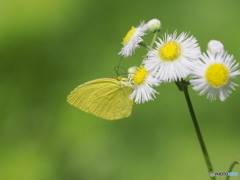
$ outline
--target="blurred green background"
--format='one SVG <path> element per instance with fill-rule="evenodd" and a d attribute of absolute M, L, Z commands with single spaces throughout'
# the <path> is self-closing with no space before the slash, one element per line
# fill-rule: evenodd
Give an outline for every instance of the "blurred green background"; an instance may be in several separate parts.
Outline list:
<path fill-rule="evenodd" d="M 189 32 L 197 38 L 202 50 L 205 51 L 208 41 L 212 39 L 220 40 L 225 45 L 225 49 L 240 62 L 239 42 L 240 38 L 240 0 L 202 0 L 198 1 L 186 0 L 177 1 L 150 0 L 146 1 L 128 0 L 115 1 L 107 0 L 98 1 L 94 0 L 0 0 L 0 80 L 0 180 L 128 180 L 191 179 L 198 180 L 209 179 L 208 173 L 183 94 L 179 92 L 174 83 L 163 84 L 156 89 L 160 92 L 155 101 L 134 106 L 133 113 L 129 118 L 113 121 L 107 121 L 81 111 L 69 105 L 66 101 L 66 96 L 76 87 L 84 82 L 98 78 L 116 76 L 113 68 L 117 65 L 120 58 L 117 54 L 122 46 L 120 42 L 132 25 L 137 26 L 141 20 L 147 21 L 153 18 L 161 19 L 163 31 L 171 33 L 176 29 L 180 32 L 184 31 Z M 224 103 L 217 101 L 211 102 L 204 96 L 199 96 L 190 87 L 190 93 L 198 120 L 213 164 L 214 170 L 218 172 L 227 171 L 232 161 L 240 159 L 240 132 L 239 109 L 240 91 L 239 87 Z M 142 56 L 147 52 L 143 49 L 138 49 L 134 56 L 124 59 L 122 65 L 127 68 L 140 63 Z M 145 36 L 146 42 L 151 41 L 152 35 Z M 236 166 L 233 171 L 240 173 L 240 167 Z M 239 76 L 234 82 L 240 84 Z"/>

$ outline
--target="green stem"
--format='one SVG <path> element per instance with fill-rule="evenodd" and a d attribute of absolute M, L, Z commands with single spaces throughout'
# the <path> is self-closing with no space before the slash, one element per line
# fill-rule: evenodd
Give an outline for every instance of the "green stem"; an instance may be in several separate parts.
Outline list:
<path fill-rule="evenodd" d="M 202 151 L 202 152 L 204 156 L 205 160 L 209 173 L 213 171 L 213 167 L 212 167 L 210 159 L 204 142 L 199 126 L 196 118 L 192 104 L 190 98 L 188 91 L 188 88 L 185 81 L 182 80 L 181 83 L 182 85 L 182 90 L 184 93 L 189 110 L 197 135 Z M 210 176 L 211 180 L 216 180 L 215 176 L 213 177 Z M 181 82 L 176 82 L 176 83 L 180 83 Z"/>
<path fill-rule="evenodd" d="M 148 50 L 151 50 L 150 46 L 149 46 L 142 42 L 141 42 L 138 44 L 144 47 Z"/>
<path fill-rule="evenodd" d="M 239 162 L 238 161 L 234 161 L 231 165 L 228 171 L 228 172 L 232 172 L 233 167 L 237 164 L 239 164 Z M 226 180 L 229 180 L 230 176 L 228 176 L 227 175 Z"/>
<path fill-rule="evenodd" d="M 154 44 L 158 34 L 158 32 L 157 30 L 154 34 L 154 36 L 150 45 L 150 49 L 153 49 Z"/>

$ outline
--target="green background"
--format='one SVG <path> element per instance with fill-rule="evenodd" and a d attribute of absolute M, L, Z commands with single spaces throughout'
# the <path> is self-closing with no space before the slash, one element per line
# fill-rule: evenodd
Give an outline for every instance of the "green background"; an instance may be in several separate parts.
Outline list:
<path fill-rule="evenodd" d="M 163 29 L 162 33 L 167 32 L 171 33 L 175 30 L 189 32 L 197 38 L 202 51 L 206 51 L 206 46 L 209 40 L 214 39 L 221 40 L 229 54 L 233 54 L 236 60 L 240 62 L 239 42 L 240 38 L 240 0 L 203 0 L 199 1 L 187 0 L 176 1 L 150 0 L 146 1 L 132 0 L 113 1 L 109 0 L 34 0 L 0 0 L 0 7 L 0 155 L 0 180 L 127 180 L 192 179 L 197 180 L 210 179 L 183 95 L 176 87 L 174 83 L 163 84 L 156 89 L 160 92 L 155 101 L 151 101 L 144 104 L 134 105 L 133 113 L 129 118 L 113 121 L 107 121 L 81 111 L 69 105 L 66 101 L 67 95 L 78 85 L 90 80 L 106 77 L 112 77 L 116 75 L 113 69 L 118 63 L 120 58 L 117 54 L 122 46 L 120 42 L 132 25 L 136 26 L 143 20 L 147 21 L 153 18 L 161 19 Z M 226 172 L 233 161 L 240 159 L 240 130 L 239 112 L 240 89 L 238 87 L 224 103 L 217 101 L 211 102 L 204 96 L 198 96 L 196 92 L 189 88 L 195 110 L 215 172 Z M 147 52 L 143 49 L 138 49 L 132 57 L 123 59 L 123 66 L 127 68 L 134 65 L 139 65 L 142 56 Z M 148 44 L 153 36 L 149 34 L 145 39 Z M 233 171 L 240 173 L 240 167 L 236 166 Z M 234 82 L 240 84 L 239 76 Z"/>

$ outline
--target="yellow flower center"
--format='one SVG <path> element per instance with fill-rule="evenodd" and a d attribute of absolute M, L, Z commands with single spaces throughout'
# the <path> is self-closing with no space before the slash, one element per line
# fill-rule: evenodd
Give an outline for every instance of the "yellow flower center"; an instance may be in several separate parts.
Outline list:
<path fill-rule="evenodd" d="M 229 73 L 228 68 L 224 65 L 219 63 L 215 63 L 208 67 L 206 71 L 205 76 L 209 84 L 213 87 L 217 88 L 227 84 L 229 77 Z"/>
<path fill-rule="evenodd" d="M 159 57 L 163 60 L 168 61 L 173 61 L 175 60 L 180 56 L 181 52 L 181 48 L 180 44 L 175 41 L 168 41 L 164 43 L 158 50 Z"/>
<path fill-rule="evenodd" d="M 124 44 L 128 43 L 131 38 L 135 32 L 135 30 L 136 30 L 134 26 L 132 26 L 132 28 L 128 31 L 126 35 L 123 39 L 122 44 Z"/>
<path fill-rule="evenodd" d="M 146 78 L 148 74 L 147 70 L 145 69 L 143 65 L 141 65 L 140 68 L 136 68 L 135 73 L 136 74 L 132 75 L 132 80 L 134 84 L 140 85 L 145 82 Z"/>

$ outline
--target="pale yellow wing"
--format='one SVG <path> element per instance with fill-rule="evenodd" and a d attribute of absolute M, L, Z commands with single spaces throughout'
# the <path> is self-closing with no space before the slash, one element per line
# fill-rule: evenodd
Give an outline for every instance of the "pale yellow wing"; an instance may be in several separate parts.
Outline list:
<path fill-rule="evenodd" d="M 132 109 L 133 103 L 129 96 L 132 92 L 132 88 L 125 78 L 118 77 L 116 78 L 105 78 L 93 80 L 83 84 L 74 89 L 67 98 L 68 103 L 84 111 L 92 114 L 107 120 L 112 120 L 119 119 L 130 116 Z"/>

